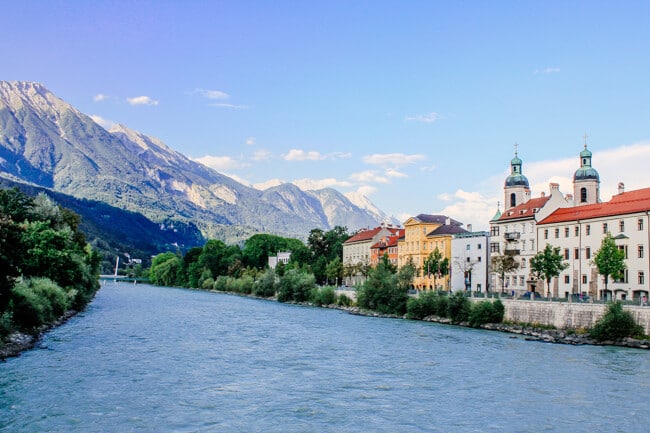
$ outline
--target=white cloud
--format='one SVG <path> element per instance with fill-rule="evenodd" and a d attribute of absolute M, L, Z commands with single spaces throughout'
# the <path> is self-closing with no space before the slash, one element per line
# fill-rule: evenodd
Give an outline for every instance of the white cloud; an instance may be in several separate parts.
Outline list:
<path fill-rule="evenodd" d="M 254 145 L 256 144 L 256 140 L 255 137 L 248 137 L 245 142 L 247 146 L 248 145 Z"/>
<path fill-rule="evenodd" d="M 259 150 L 255 151 L 251 159 L 255 161 L 260 161 L 267 160 L 271 158 L 271 154 L 269 151 L 263 150 Z"/>
<path fill-rule="evenodd" d="M 249 164 L 244 163 L 229 156 L 213 156 L 207 155 L 200 158 L 196 158 L 193 160 L 203 164 L 218 171 L 223 171 L 234 170 L 242 168 L 249 166 Z M 228 175 L 231 177 L 233 175 Z"/>
<path fill-rule="evenodd" d="M 385 171 L 386 176 L 393 178 L 405 178 L 409 176 L 404 173 L 400 172 L 394 169 L 392 169 L 390 168 Z"/>
<path fill-rule="evenodd" d="M 297 149 L 291 149 L 285 156 L 284 154 L 284 159 L 288 161 L 302 161 L 309 160 L 311 161 L 324 160 L 326 157 L 319 152 L 315 151 L 311 151 L 307 152 L 303 150 Z"/>
<path fill-rule="evenodd" d="M 127 102 L 131 105 L 151 105 L 155 106 L 159 104 L 159 101 L 155 100 L 148 96 L 136 96 L 138 97 L 127 98 Z"/>
<path fill-rule="evenodd" d="M 239 110 L 247 109 L 250 108 L 246 105 L 241 105 L 226 103 L 210 103 L 209 106 L 215 107 L 230 108 Z"/>
<path fill-rule="evenodd" d="M 228 177 L 229 177 L 238 182 L 246 186 L 252 187 L 252 185 L 248 180 L 241 177 L 237 175 L 230 173 L 221 173 L 223 174 Z"/>
<path fill-rule="evenodd" d="M 380 174 L 375 170 L 369 170 L 365 171 L 351 174 L 350 177 L 354 181 L 362 183 L 378 183 L 387 184 L 391 182 L 387 177 Z"/>
<path fill-rule="evenodd" d="M 496 211 L 496 203 L 497 199 L 494 197 L 487 197 L 477 192 L 470 192 L 459 189 L 453 193 L 444 193 L 438 196 L 439 200 L 450 202 L 439 213 L 449 216 L 462 222 L 466 225 L 471 223 L 473 230 L 487 230 L 489 226 L 489 221 L 494 215 Z"/>
<path fill-rule="evenodd" d="M 229 99 L 230 95 L 222 91 L 216 90 L 212 90 L 197 88 L 192 93 L 201 95 L 205 98 L 213 100 L 222 100 Z"/>
<path fill-rule="evenodd" d="M 436 165 L 430 165 L 426 166 L 422 166 L 420 167 L 420 171 L 425 172 L 432 172 L 437 168 Z"/>
<path fill-rule="evenodd" d="M 358 193 L 368 197 L 377 192 L 377 188 L 367 185 L 366 185 L 359 187 L 357 190 Z"/>
<path fill-rule="evenodd" d="M 556 67 L 546 67 L 546 68 L 535 70 L 534 74 L 545 74 L 558 73 L 560 72 L 560 68 Z"/>
<path fill-rule="evenodd" d="M 95 122 L 104 128 L 104 129 L 109 130 L 116 124 L 116 122 L 106 119 L 105 119 L 98 115 L 90 115 L 89 117 Z"/>
<path fill-rule="evenodd" d="M 416 154 L 408 155 L 401 153 L 391 153 L 389 154 L 375 154 L 363 156 L 362 161 L 368 164 L 383 166 L 396 167 L 400 167 L 405 165 L 412 164 L 418 161 L 426 160 L 426 156 L 421 154 Z"/>
<path fill-rule="evenodd" d="M 278 179 L 271 179 L 269 180 L 261 183 L 257 183 L 253 185 L 253 187 L 259 190 L 266 190 L 266 189 L 286 183 L 285 181 Z"/>
<path fill-rule="evenodd" d="M 106 100 L 110 98 L 110 97 L 101 93 L 99 93 L 93 97 L 93 101 L 96 102 L 101 102 Z"/>
<path fill-rule="evenodd" d="M 405 119 L 407 121 L 413 121 L 427 123 L 432 123 L 438 120 L 442 119 L 442 117 L 438 114 L 434 112 L 430 112 L 432 113 L 425 114 L 421 114 L 413 116 L 406 116 Z"/>
<path fill-rule="evenodd" d="M 306 178 L 292 181 L 293 184 L 297 186 L 301 189 L 305 191 L 322 189 L 327 188 L 341 187 L 346 188 L 351 186 L 350 182 L 339 180 L 334 178 L 316 179 L 312 179 Z"/>

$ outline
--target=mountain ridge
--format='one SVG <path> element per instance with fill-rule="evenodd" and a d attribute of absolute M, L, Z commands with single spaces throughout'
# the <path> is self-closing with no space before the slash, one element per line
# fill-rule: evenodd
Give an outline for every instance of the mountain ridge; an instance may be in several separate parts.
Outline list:
<path fill-rule="evenodd" d="M 340 192 L 332 189 L 308 191 L 282 184 L 262 191 L 240 183 L 172 149 L 159 140 L 121 125 L 106 129 L 38 83 L 0 81 L 0 170 L 14 179 L 44 187 L 76 197 L 102 201 L 112 206 L 140 213 L 155 222 L 173 219 L 196 224 L 206 238 L 215 237 L 228 241 L 238 241 L 257 231 L 304 238 L 312 228 L 330 229 L 337 225 L 345 225 L 351 230 L 376 225 L 380 222 L 377 212 L 371 212 L 354 204 Z"/>

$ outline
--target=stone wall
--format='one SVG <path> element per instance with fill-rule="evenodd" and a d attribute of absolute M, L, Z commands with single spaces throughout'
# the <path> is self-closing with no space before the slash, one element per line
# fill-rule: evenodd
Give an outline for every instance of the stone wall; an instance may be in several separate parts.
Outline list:
<path fill-rule="evenodd" d="M 605 311 L 607 305 L 597 304 L 516 300 L 502 300 L 505 307 L 504 321 L 545 325 L 549 325 L 558 329 L 581 328 L 592 328 Z M 650 307 L 630 306 L 624 306 L 625 310 L 630 311 L 635 319 L 643 327 L 645 335 L 650 335 Z"/>

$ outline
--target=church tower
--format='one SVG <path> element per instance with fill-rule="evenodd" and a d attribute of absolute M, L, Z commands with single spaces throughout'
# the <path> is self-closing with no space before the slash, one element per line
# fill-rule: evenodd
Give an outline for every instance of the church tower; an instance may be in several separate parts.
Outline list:
<path fill-rule="evenodd" d="M 586 134 L 584 148 L 580 153 L 580 168 L 575 173 L 573 178 L 574 192 L 574 198 L 576 206 L 599 203 L 600 202 L 599 191 L 599 174 L 591 165 L 592 153 L 587 149 L 586 138 Z"/>
<path fill-rule="evenodd" d="M 506 178 L 504 188 L 504 212 L 529 200 L 531 196 L 528 179 L 522 174 L 522 161 L 517 154 L 517 150 L 515 150 L 515 155 L 511 162 L 511 174 Z"/>

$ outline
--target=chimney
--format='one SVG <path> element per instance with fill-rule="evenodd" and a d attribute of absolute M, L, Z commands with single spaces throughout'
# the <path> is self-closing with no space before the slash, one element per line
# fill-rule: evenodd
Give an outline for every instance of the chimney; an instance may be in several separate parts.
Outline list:
<path fill-rule="evenodd" d="M 571 194 L 566 194 L 566 200 L 568 201 L 572 201 L 573 199 L 573 195 Z"/>
<path fill-rule="evenodd" d="M 445 221 L 445 225 L 450 225 L 451 223 L 451 219 L 450 217 L 446 217 Z"/>
<path fill-rule="evenodd" d="M 468 224 L 467 226 L 467 230 L 468 232 L 472 232 L 472 224 Z"/>
<path fill-rule="evenodd" d="M 545 197 L 545 192 L 542 191 L 540 195 L 541 197 Z"/>
<path fill-rule="evenodd" d="M 618 194 L 623 194 L 624 192 L 624 184 L 623 182 L 619 182 L 618 185 Z"/>

